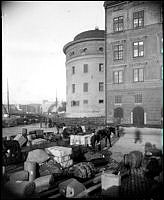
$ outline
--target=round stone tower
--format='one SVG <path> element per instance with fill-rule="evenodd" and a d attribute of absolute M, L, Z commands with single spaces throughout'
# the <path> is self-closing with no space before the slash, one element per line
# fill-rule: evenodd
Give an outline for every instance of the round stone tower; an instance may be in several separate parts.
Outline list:
<path fill-rule="evenodd" d="M 104 61 L 105 31 L 95 28 L 95 30 L 91 30 L 83 32 L 75 36 L 74 40 L 68 43 L 64 46 L 63 50 L 66 56 L 66 99 L 67 103 L 66 108 L 66 113 L 67 117 L 90 117 L 105 116 L 105 74 Z"/>

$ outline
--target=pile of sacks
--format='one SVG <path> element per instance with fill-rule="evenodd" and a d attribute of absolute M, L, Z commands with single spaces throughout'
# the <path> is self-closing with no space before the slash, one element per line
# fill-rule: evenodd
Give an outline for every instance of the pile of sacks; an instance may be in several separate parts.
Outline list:
<path fill-rule="evenodd" d="M 24 197 L 28 197 L 33 194 L 35 193 L 39 193 L 43 191 L 48 190 L 55 182 L 57 176 L 59 177 L 63 172 L 63 170 L 60 164 L 55 161 L 52 157 L 47 154 L 45 150 L 41 149 L 37 149 L 29 152 L 26 160 L 24 163 L 24 170 L 19 171 L 11 174 L 9 178 L 9 180 L 5 185 L 6 190 L 13 194 L 16 197 L 20 198 Z"/>

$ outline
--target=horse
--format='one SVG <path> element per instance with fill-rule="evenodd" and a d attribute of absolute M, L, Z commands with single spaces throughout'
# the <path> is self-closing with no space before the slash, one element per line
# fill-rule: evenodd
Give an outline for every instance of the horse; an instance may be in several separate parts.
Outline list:
<path fill-rule="evenodd" d="M 91 142 L 92 148 L 95 148 L 96 143 L 98 143 L 103 139 L 105 138 L 105 146 L 107 146 L 107 140 L 109 141 L 110 147 L 112 147 L 111 140 L 111 133 L 117 134 L 115 132 L 115 128 L 113 127 L 106 127 L 103 129 L 101 129 L 96 132 L 91 138 Z"/>

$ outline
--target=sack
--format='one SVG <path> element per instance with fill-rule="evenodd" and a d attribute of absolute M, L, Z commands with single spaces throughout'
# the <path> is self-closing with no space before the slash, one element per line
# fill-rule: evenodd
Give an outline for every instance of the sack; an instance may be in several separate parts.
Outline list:
<path fill-rule="evenodd" d="M 59 184 L 59 190 L 60 194 L 66 197 L 67 198 L 75 197 L 77 195 L 86 189 L 84 185 L 76 180 L 77 179 L 72 178 L 70 179 L 69 179 Z"/>
<path fill-rule="evenodd" d="M 52 159 L 50 159 L 47 161 L 43 163 L 39 164 L 39 170 L 40 176 L 43 176 L 52 174 L 56 176 L 60 176 L 62 173 L 63 172 L 60 164 L 55 161 L 51 158 Z"/>
<path fill-rule="evenodd" d="M 95 175 L 95 168 L 93 164 L 88 162 L 82 162 L 77 164 L 76 164 L 69 169 L 69 173 L 73 175 L 76 178 L 82 179 L 86 179 L 90 178 Z"/>
<path fill-rule="evenodd" d="M 18 142 L 21 148 L 27 141 L 27 137 L 26 139 L 22 134 L 17 134 L 15 138 L 13 139 L 17 141 L 18 141 Z"/>
<path fill-rule="evenodd" d="M 34 182 L 24 181 L 18 181 L 14 182 L 10 182 L 6 183 L 6 185 L 5 186 L 8 191 L 15 196 L 20 197 L 18 198 L 23 197 L 28 197 L 34 193 L 35 189 L 35 184 Z"/>
<path fill-rule="evenodd" d="M 36 176 L 36 164 L 38 163 L 35 162 L 28 161 L 24 162 L 24 170 L 28 172 L 29 174 L 29 181 L 31 181 L 35 180 Z"/>
<path fill-rule="evenodd" d="M 161 169 L 160 169 L 158 160 L 155 158 L 151 158 L 147 165 L 146 170 L 146 171 L 145 175 L 150 178 L 155 178 L 153 177 L 158 176 L 161 171 Z"/>
<path fill-rule="evenodd" d="M 98 158 L 96 159 L 92 159 L 91 161 L 94 165 L 96 167 L 104 165 L 105 165 L 109 162 L 104 158 Z"/>
<path fill-rule="evenodd" d="M 92 151 L 88 151 L 88 152 L 84 154 L 84 156 L 87 162 L 88 161 L 95 160 L 96 159 L 103 158 L 103 154 L 98 152 Z"/>
<path fill-rule="evenodd" d="M 124 156 L 122 152 L 112 152 L 112 155 L 109 157 L 111 158 L 118 162 L 119 163 L 123 161 L 124 160 Z"/>
<path fill-rule="evenodd" d="M 29 175 L 28 171 L 22 170 L 11 174 L 10 177 L 10 182 L 23 181 L 28 181 L 29 179 Z"/>
<path fill-rule="evenodd" d="M 38 145 L 43 144 L 48 142 L 44 139 L 40 138 L 32 140 L 32 145 Z"/>
<path fill-rule="evenodd" d="M 48 190 L 50 186 L 54 184 L 55 180 L 53 176 L 54 175 L 45 175 L 47 176 L 43 176 L 38 178 L 34 180 L 35 186 L 36 184 L 35 191 L 37 193 L 39 193 L 43 191 Z"/>
<path fill-rule="evenodd" d="M 29 152 L 27 158 L 26 162 L 27 161 L 36 162 L 38 163 L 42 163 L 48 160 L 49 158 L 48 154 L 42 149 L 36 149 L 34 150 Z"/>
<path fill-rule="evenodd" d="M 36 136 L 36 138 L 43 138 L 44 132 L 43 130 L 39 129 L 37 130 L 35 130 Z"/>

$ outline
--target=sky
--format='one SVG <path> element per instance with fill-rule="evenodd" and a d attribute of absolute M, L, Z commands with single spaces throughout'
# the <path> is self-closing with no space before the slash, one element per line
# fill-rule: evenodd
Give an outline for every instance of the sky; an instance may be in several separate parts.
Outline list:
<path fill-rule="evenodd" d="M 56 97 L 61 101 L 66 101 L 66 71 L 65 64 L 66 58 L 63 49 L 64 45 L 72 41 L 76 35 L 84 31 L 93 30 L 97 26 L 101 30 L 105 30 L 105 11 L 103 5 L 105 1 L 8 1 L 2 2 L 2 83 L 2 102 L 7 103 L 7 81 L 8 79 L 10 104 L 19 104 L 40 103 L 44 100 L 55 101 Z"/>

